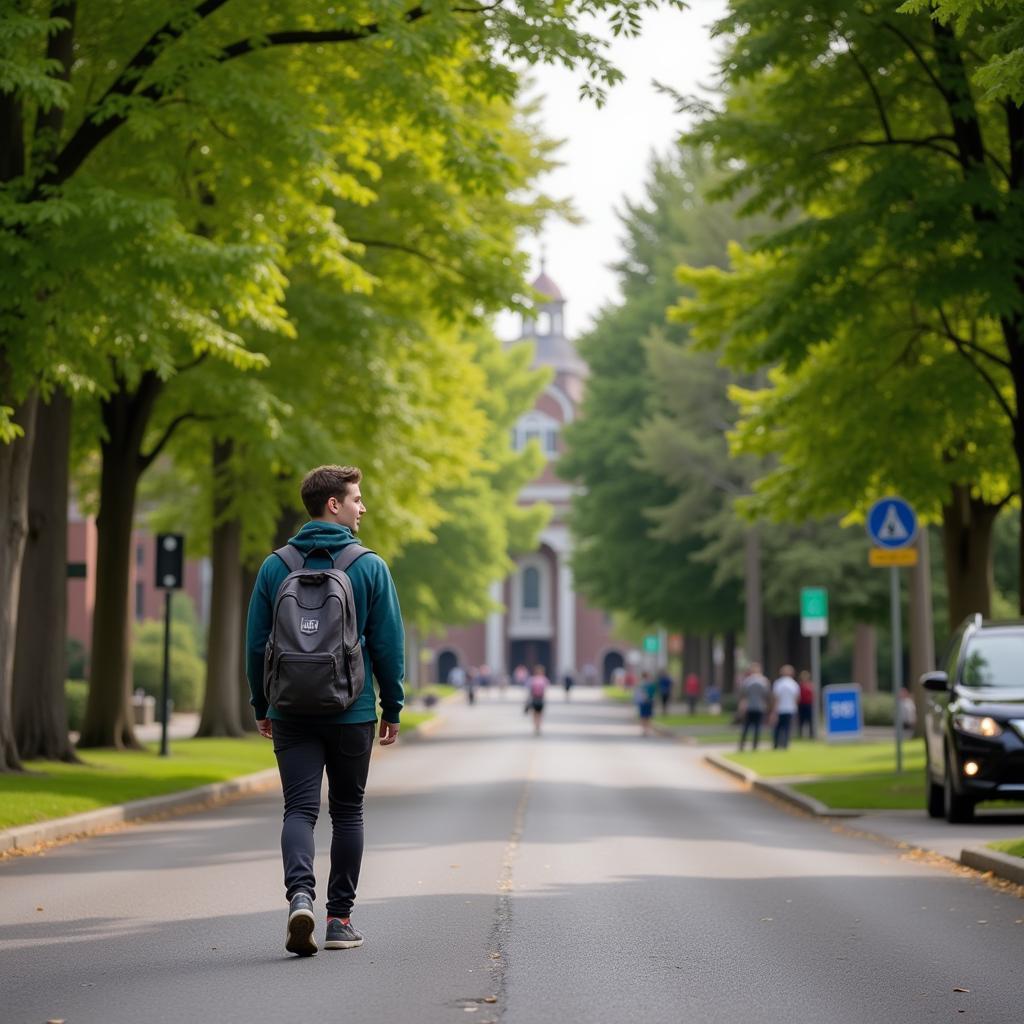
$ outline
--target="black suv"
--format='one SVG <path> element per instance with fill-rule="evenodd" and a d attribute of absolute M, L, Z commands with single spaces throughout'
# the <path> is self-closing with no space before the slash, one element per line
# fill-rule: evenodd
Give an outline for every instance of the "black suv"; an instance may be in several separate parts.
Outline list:
<path fill-rule="evenodd" d="M 920 678 L 928 699 L 925 723 L 927 812 L 933 817 L 944 817 L 952 823 L 971 820 L 977 802 L 994 799 L 1024 800 L 1024 622 L 984 622 L 980 613 L 966 620 L 953 636 L 942 663 L 944 670 L 927 673 Z"/>

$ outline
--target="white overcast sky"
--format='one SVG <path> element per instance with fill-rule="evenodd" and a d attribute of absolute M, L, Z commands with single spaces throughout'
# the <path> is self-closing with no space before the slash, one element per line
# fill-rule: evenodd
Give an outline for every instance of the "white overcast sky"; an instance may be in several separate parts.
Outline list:
<path fill-rule="evenodd" d="M 656 91 L 654 79 L 687 94 L 712 81 L 716 44 L 710 40 L 709 25 L 724 13 L 725 0 L 692 0 L 686 11 L 662 9 L 645 15 L 643 35 L 636 39 L 613 39 L 610 57 L 625 74 L 625 81 L 609 91 L 607 104 L 600 109 L 578 97 L 582 74 L 549 67 L 531 69 L 535 87 L 529 95 L 543 95 L 542 124 L 549 137 L 565 140 L 556 157 L 564 164 L 540 182 L 549 195 L 570 198 L 583 223 L 575 226 L 558 221 L 548 222 L 543 238 L 547 256 L 547 271 L 566 297 L 566 333 L 573 338 L 586 331 L 602 306 L 619 301 L 616 277 L 610 267 L 621 255 L 621 225 L 616 211 L 623 209 L 623 198 L 642 199 L 651 153 L 664 153 L 687 124 L 685 116 L 675 113 L 671 98 Z M 501 338 L 518 336 L 518 317 L 500 316 L 496 327 Z M 526 239 L 524 245 L 533 258 L 533 274 L 539 270 L 540 240 Z"/>

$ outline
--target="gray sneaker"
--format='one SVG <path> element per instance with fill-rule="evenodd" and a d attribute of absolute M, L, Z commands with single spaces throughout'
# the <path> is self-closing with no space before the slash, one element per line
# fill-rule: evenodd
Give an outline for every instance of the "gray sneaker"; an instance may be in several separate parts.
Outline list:
<path fill-rule="evenodd" d="M 313 901 L 307 893 L 299 892 L 294 895 L 290 901 L 287 927 L 286 950 L 299 956 L 313 956 L 318 952 L 318 946 L 314 935 L 315 925 L 315 917 L 313 911 Z"/>
<path fill-rule="evenodd" d="M 350 924 L 346 924 L 336 918 L 329 918 L 327 925 L 325 949 L 347 949 L 361 946 L 364 938 Z"/>

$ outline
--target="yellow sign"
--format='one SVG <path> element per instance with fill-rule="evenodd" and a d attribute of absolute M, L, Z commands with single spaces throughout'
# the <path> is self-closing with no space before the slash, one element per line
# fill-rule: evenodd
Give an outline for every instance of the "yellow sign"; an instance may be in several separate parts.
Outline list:
<path fill-rule="evenodd" d="M 869 565 L 875 567 L 911 567 L 918 564 L 918 552 L 916 547 L 894 549 L 880 548 L 873 548 L 869 550 Z"/>

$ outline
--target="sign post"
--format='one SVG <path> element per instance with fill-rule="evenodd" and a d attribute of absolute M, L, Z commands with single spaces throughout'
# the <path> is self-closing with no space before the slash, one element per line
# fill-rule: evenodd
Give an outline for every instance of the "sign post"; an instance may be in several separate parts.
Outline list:
<path fill-rule="evenodd" d="M 810 638 L 812 687 L 814 695 L 811 724 L 811 737 L 815 738 L 820 720 L 821 650 L 821 637 L 828 634 L 828 591 L 822 587 L 803 587 L 801 591 L 801 635 Z"/>
<path fill-rule="evenodd" d="M 890 571 L 890 589 L 892 644 L 892 686 L 894 709 L 893 714 L 896 748 L 896 771 L 902 772 L 902 729 L 900 692 L 903 686 L 901 609 L 899 568 L 916 565 L 917 549 L 912 547 L 917 535 L 917 517 L 912 507 L 900 497 L 889 496 L 874 502 L 868 514 L 867 531 L 875 546 L 869 555 L 869 564 L 873 566 L 888 566 Z"/>
<path fill-rule="evenodd" d="M 172 590 L 181 588 L 183 584 L 183 566 L 184 536 L 179 534 L 158 534 L 156 540 L 156 564 L 155 569 L 156 587 L 165 591 L 165 629 L 163 659 L 163 671 L 161 705 L 161 735 L 160 756 L 169 756 L 168 733 L 170 696 L 169 691 L 171 619 L 171 602 Z"/>

